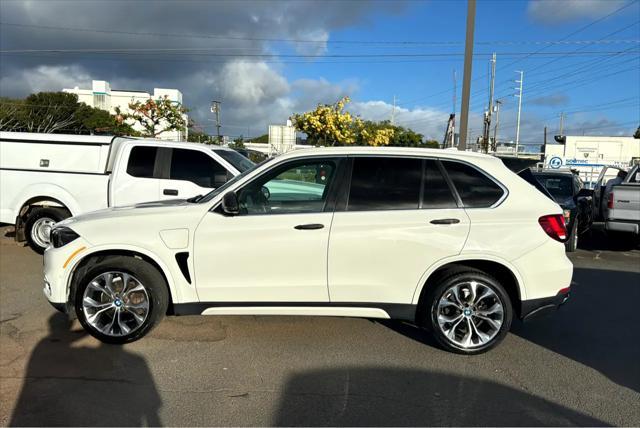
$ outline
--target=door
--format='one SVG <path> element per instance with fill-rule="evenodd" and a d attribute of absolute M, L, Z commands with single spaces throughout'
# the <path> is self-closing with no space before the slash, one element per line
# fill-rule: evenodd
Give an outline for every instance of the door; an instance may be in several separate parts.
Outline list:
<path fill-rule="evenodd" d="M 340 160 L 335 158 L 287 162 L 273 168 L 245 185 L 236 192 L 240 205 L 240 214 L 236 216 L 224 216 L 218 208 L 206 214 L 196 230 L 194 246 L 196 287 L 201 301 L 230 302 L 328 302 L 327 277 L 327 248 L 333 213 L 335 189 Z"/>
<path fill-rule="evenodd" d="M 208 193 L 213 189 L 220 186 L 235 175 L 229 171 L 209 154 L 203 151 L 191 149 L 174 148 L 165 150 L 167 159 L 163 162 L 168 166 L 168 173 L 163 174 L 164 178 L 160 180 L 158 200 L 172 199 L 185 199 Z"/>
<path fill-rule="evenodd" d="M 159 152 L 158 147 L 147 145 L 126 147 L 123 151 L 121 159 L 126 159 L 126 166 L 117 168 L 112 175 L 110 183 L 110 196 L 109 206 L 124 206 L 143 202 L 154 201 L 158 199 L 160 169 L 158 154 Z"/>
<path fill-rule="evenodd" d="M 415 289 L 423 273 L 432 265 L 440 259 L 458 254 L 461 250 L 469 231 L 469 220 L 464 210 L 458 207 L 450 187 L 444 177 L 437 161 L 428 159 L 391 157 L 354 157 L 350 190 L 345 205 L 336 210 L 332 226 L 329 247 L 329 289 L 331 302 L 370 302 L 411 303 Z"/>

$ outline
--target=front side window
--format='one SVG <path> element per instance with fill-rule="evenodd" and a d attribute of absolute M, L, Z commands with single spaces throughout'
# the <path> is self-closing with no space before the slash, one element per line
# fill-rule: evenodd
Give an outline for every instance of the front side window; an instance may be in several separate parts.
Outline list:
<path fill-rule="evenodd" d="M 136 146 L 131 149 L 129 156 L 126 173 L 134 177 L 145 178 L 154 178 L 154 168 L 157 151 L 157 147 L 145 146 Z"/>
<path fill-rule="evenodd" d="M 173 149 L 172 154 L 170 172 L 169 178 L 175 180 L 183 180 L 192 182 L 200 187 L 211 188 L 219 187 L 229 180 L 232 176 L 225 168 L 212 158 L 206 154 L 197 150 L 181 149 Z"/>
<path fill-rule="evenodd" d="M 449 161 L 441 161 L 445 168 L 463 203 L 464 207 L 471 208 L 485 208 L 490 207 L 498 201 L 504 195 L 504 190 L 496 183 L 481 171 L 470 165 L 459 162 Z"/>
<path fill-rule="evenodd" d="M 350 192 L 347 207 L 347 211 L 398 210 L 419 208 L 420 192 L 422 176 L 422 160 L 415 158 L 369 157 L 354 157 Z"/>
<path fill-rule="evenodd" d="M 213 149 L 214 153 L 218 154 L 220 156 L 226 161 L 228 162 L 241 173 L 254 167 L 256 165 L 251 160 L 234 150 L 217 149 Z"/>
<path fill-rule="evenodd" d="M 335 178 L 338 161 L 331 159 L 309 160 L 303 162 L 289 163 L 268 172 L 250 183 L 237 192 L 241 214 L 275 214 L 323 212 L 326 204 L 329 187 Z"/>

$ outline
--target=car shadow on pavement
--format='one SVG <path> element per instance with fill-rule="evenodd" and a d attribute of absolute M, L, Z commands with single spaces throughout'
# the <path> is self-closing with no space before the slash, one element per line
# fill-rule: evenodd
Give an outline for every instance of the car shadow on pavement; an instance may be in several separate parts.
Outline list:
<path fill-rule="evenodd" d="M 557 311 L 547 317 L 524 323 L 514 323 L 511 332 L 521 337 L 580 363 L 595 369 L 617 384 L 640 393 L 640 344 L 638 330 L 639 323 L 637 305 L 640 300 L 640 275 L 636 272 L 594 269 L 574 268 L 571 299 Z"/>
<path fill-rule="evenodd" d="M 61 313 L 55 313 L 49 320 L 50 333 L 36 345 L 30 356 L 25 375 L 25 379 L 9 425 L 14 426 L 139 426 L 143 425 L 154 426 L 162 425 L 158 413 L 162 403 L 151 373 L 143 358 L 126 350 L 123 346 L 100 344 L 95 347 L 80 346 L 74 343 L 85 337 L 84 331 L 71 331 L 71 321 Z"/>
<path fill-rule="evenodd" d="M 543 426 L 603 426 L 604 422 L 527 393 L 487 380 L 415 369 L 375 367 L 332 368 L 296 374 L 289 378 L 281 397 L 274 425 L 279 426 Z"/>
<path fill-rule="evenodd" d="M 640 248 L 640 240 L 636 237 L 630 234 L 620 233 L 617 236 L 607 232 L 600 227 L 596 228 L 594 227 L 579 237 L 578 248 L 589 251 L 630 251 Z"/>

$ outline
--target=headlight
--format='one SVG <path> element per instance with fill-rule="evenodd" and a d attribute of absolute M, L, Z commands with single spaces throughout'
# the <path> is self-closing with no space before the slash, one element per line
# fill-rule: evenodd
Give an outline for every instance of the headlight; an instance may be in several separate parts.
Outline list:
<path fill-rule="evenodd" d="M 565 225 L 568 225 L 570 221 L 571 213 L 571 211 L 566 209 L 564 211 L 563 209 L 563 214 L 565 222 Z"/>
<path fill-rule="evenodd" d="M 73 241 L 79 237 L 79 235 L 69 228 L 65 227 L 56 227 L 51 231 L 50 238 L 52 244 L 54 248 L 58 248 L 63 246 Z"/>

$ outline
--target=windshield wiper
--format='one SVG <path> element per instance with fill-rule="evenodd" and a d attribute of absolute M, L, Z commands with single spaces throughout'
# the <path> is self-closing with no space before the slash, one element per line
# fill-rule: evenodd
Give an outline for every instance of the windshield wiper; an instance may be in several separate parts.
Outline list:
<path fill-rule="evenodd" d="M 196 196 L 195 196 L 191 198 L 188 198 L 186 201 L 190 203 L 196 203 L 203 198 L 203 195 L 201 194 Z"/>

